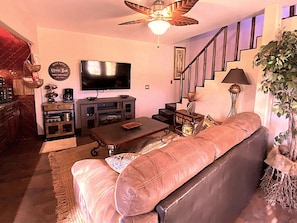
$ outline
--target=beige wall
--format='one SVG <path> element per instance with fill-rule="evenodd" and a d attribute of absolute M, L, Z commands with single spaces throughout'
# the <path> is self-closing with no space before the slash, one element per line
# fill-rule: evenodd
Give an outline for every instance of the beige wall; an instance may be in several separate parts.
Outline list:
<path fill-rule="evenodd" d="M 4 7 L 0 7 L 0 25 L 28 41 L 32 42 L 32 51 L 37 55 L 42 66 L 39 76 L 44 79 L 45 84 L 54 83 L 58 85 L 57 93 L 61 95 L 63 88 L 74 88 L 74 98 L 78 99 L 96 95 L 95 91 L 84 92 L 80 90 L 79 69 L 79 61 L 82 59 L 93 59 L 113 61 L 128 62 L 132 63 L 132 78 L 130 90 L 100 92 L 98 97 L 105 97 L 116 96 L 122 94 L 128 94 L 137 98 L 136 103 L 136 116 L 150 116 L 158 111 L 158 109 L 163 107 L 165 102 L 172 102 L 178 100 L 176 81 L 171 84 L 173 73 L 173 45 L 162 45 L 159 49 L 156 44 L 109 38 L 84 34 L 38 28 L 35 27 L 34 22 L 29 20 L 28 16 L 22 13 L 21 8 L 16 2 L 3 0 Z M 202 98 L 197 104 L 197 112 L 204 114 L 210 114 L 217 119 L 223 120 L 229 112 L 231 102 L 228 90 L 229 84 L 220 84 L 226 73 L 220 71 L 216 76 L 216 80 L 207 82 L 205 88 L 197 89 Z M 252 51 L 245 56 L 250 58 L 241 64 L 237 62 L 228 64 L 228 69 L 235 67 L 242 67 L 253 84 L 250 86 L 242 86 L 242 91 L 238 99 L 237 108 L 238 112 L 249 111 L 253 111 L 255 106 L 255 98 L 258 93 L 256 85 L 260 72 L 256 70 L 252 66 L 252 57 L 256 52 Z M 50 78 L 47 70 L 49 65 L 55 61 L 62 61 L 69 65 L 71 72 L 70 77 L 64 81 L 58 82 Z M 44 88 L 40 88 L 35 91 L 35 99 L 38 131 L 41 135 L 43 131 L 41 105 L 42 102 L 46 101 Z M 285 121 L 272 117 L 270 127 L 277 131 L 279 126 L 284 129 Z M 292 29 L 296 28 L 296 22 L 286 21 L 282 25 L 288 29 Z M 189 46 L 189 44 L 182 43 L 177 46 Z M 145 91 L 145 85 L 150 85 L 150 89 Z M 187 56 L 188 61 L 192 59 Z M 186 54 L 189 55 L 188 49 Z"/>
<path fill-rule="evenodd" d="M 163 108 L 165 103 L 170 102 L 174 102 L 178 100 L 176 81 L 173 80 L 173 63 L 174 45 L 162 45 L 157 49 L 157 43 L 149 43 L 110 38 L 79 33 L 75 33 L 41 28 L 37 28 L 28 15 L 22 13 L 21 6 L 10 1 L 4 0 L 5 7 L 0 7 L 0 25 L 9 31 L 27 41 L 32 43 L 32 51 L 37 57 L 42 67 L 38 75 L 44 79 L 44 84 L 55 83 L 58 85 L 57 93 L 61 96 L 63 88 L 73 88 L 75 100 L 96 95 L 96 91 L 90 91 L 84 92 L 80 90 L 79 63 L 80 59 L 87 59 L 126 62 L 132 63 L 132 69 L 131 90 L 99 91 L 99 97 L 106 97 L 117 96 L 121 94 L 127 94 L 136 97 L 136 116 L 150 116 L 157 113 L 159 108 Z M 70 77 L 64 81 L 54 81 L 48 74 L 48 66 L 55 61 L 63 61 L 70 67 L 71 71 Z M 41 103 L 46 101 L 44 87 L 35 90 L 35 98 L 37 125 L 39 134 L 43 134 L 43 127 Z M 146 90 L 144 85 L 149 85 L 150 89 Z M 179 46 L 186 45 L 181 43 Z"/>
<path fill-rule="evenodd" d="M 252 63 L 254 56 L 256 53 L 256 49 L 249 50 L 241 52 L 241 61 L 232 62 L 228 62 L 227 65 L 226 71 L 222 72 L 215 72 L 215 80 L 207 80 L 205 83 L 205 87 L 198 87 L 197 90 L 198 98 L 200 98 L 196 102 L 196 112 L 206 115 L 209 114 L 215 119 L 221 121 L 225 120 L 230 110 L 231 106 L 231 98 L 228 89 L 232 84 L 221 83 L 223 79 L 231 68 L 235 68 L 237 67 L 243 69 L 246 75 L 251 83 L 251 85 L 241 85 L 241 91 L 238 97 L 236 106 L 237 110 L 237 113 L 249 111 L 253 113 L 254 109 L 255 97 L 257 92 L 256 85 L 258 72 L 257 67 L 253 67 L 253 63 Z M 178 106 L 180 108 L 185 108 L 186 104 L 186 99 L 183 104 Z"/>
<path fill-rule="evenodd" d="M 284 30 L 293 30 L 297 29 L 297 18 L 294 17 L 283 20 L 279 19 L 281 9 L 276 5 L 272 5 L 266 9 L 265 19 L 269 21 L 265 23 L 264 32 L 265 37 L 264 42 L 262 42 L 263 38 L 258 38 L 257 49 L 242 51 L 240 58 L 242 60 L 235 62 L 228 62 L 226 71 L 228 71 L 232 68 L 242 68 L 253 85 L 241 85 L 242 90 L 237 101 L 237 112 L 253 111 L 260 115 L 263 125 L 269 129 L 269 144 L 273 144 L 274 137 L 283 131 L 287 130 L 288 119 L 279 118 L 271 112 L 271 107 L 273 102 L 270 96 L 259 91 L 263 73 L 260 67 L 255 67 L 253 64 L 253 60 L 261 45 L 267 43 L 275 37 L 280 28 Z M 228 89 L 231 84 L 222 84 L 221 82 L 228 72 L 216 72 L 215 76 L 215 80 L 210 80 L 205 82 L 205 88 L 198 87 L 197 91 L 199 99 L 196 103 L 196 112 L 206 115 L 209 114 L 216 119 L 222 121 L 226 118 L 231 106 L 231 100 Z M 182 104 L 177 107 L 179 108 L 185 108 L 188 100 L 184 100 Z M 190 44 L 191 47 L 200 42 L 195 38 Z M 203 38 L 202 41 L 206 42 Z M 273 20 L 275 22 L 271 24 Z"/>
<path fill-rule="evenodd" d="M 58 85 L 57 93 L 61 96 L 63 88 L 73 88 L 75 100 L 96 95 L 96 91 L 90 91 L 84 92 L 80 90 L 79 67 L 79 60 L 84 59 L 102 60 L 111 61 L 128 62 L 132 64 L 131 90 L 104 91 L 99 92 L 99 97 L 106 97 L 117 96 L 121 94 L 127 94 L 136 97 L 136 116 L 149 116 L 158 113 L 158 109 L 163 107 L 166 102 L 175 102 L 178 98 L 176 87 L 176 81 L 172 80 L 173 76 L 173 63 L 174 45 L 162 45 L 157 49 L 157 43 L 148 43 L 118 39 L 109 38 L 84 34 L 45 29 L 43 28 L 36 28 L 34 22 L 29 19 L 28 15 L 22 13 L 21 6 L 8 0 L 4 0 L 5 7 L 0 7 L 0 25 L 7 29 L 16 35 L 31 43 L 33 52 L 37 57 L 42 67 L 39 76 L 44 79 L 44 84 L 55 83 Z M 48 74 L 48 66 L 55 61 L 63 61 L 70 67 L 71 71 L 70 77 L 67 80 L 58 82 L 52 79 Z M 42 87 L 35 90 L 35 99 L 38 133 L 43 135 L 43 123 L 42 118 L 41 103 L 46 101 L 45 95 L 45 91 Z M 146 90 L 144 85 L 149 85 L 150 89 Z M 178 45 L 183 47 L 183 44 Z"/>
<path fill-rule="evenodd" d="M 74 99 L 80 99 L 92 96 L 96 96 L 96 91 L 82 91 L 80 85 L 79 61 L 83 59 L 88 60 L 95 60 L 125 62 L 131 63 L 131 90 L 119 90 L 99 91 L 99 97 L 109 97 L 127 94 L 136 97 L 136 116 L 146 116 L 150 117 L 154 114 L 158 113 L 158 109 L 164 107 L 164 103 L 177 101 L 178 97 L 175 94 L 175 85 L 176 81 L 171 82 L 173 75 L 173 60 L 174 46 L 170 45 L 161 45 L 159 49 L 155 43 L 148 43 L 103 37 L 78 33 L 38 28 L 39 55 L 42 68 L 40 72 L 41 76 L 44 80 L 45 85 L 51 83 L 57 84 L 58 88 L 56 92 L 61 96 L 64 88 L 74 88 Z M 48 66 L 55 61 L 61 61 L 67 64 L 70 68 L 71 72 L 69 78 L 63 81 L 56 81 L 48 75 Z M 45 97 L 45 91 L 42 87 L 41 101 L 37 101 L 36 105 L 40 107 L 40 102 L 48 101 Z M 149 85 L 150 89 L 145 89 L 145 85 Z"/>

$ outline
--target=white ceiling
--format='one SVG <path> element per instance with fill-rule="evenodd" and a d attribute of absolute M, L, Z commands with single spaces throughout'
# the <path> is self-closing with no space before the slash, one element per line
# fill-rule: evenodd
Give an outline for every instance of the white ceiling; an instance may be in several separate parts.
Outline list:
<path fill-rule="evenodd" d="M 17 0 L 16 6 L 23 10 L 31 16 L 39 27 L 64 30 L 120 38 L 149 42 L 156 42 L 157 38 L 149 29 L 146 24 L 140 24 L 125 26 L 119 26 L 118 24 L 124 22 L 145 17 L 145 16 L 132 10 L 125 5 L 123 0 L 41 0 Z M 259 14 L 268 5 L 278 3 L 284 6 L 297 4 L 297 0 L 199 0 L 196 4 L 186 15 L 199 21 L 199 25 L 183 26 L 181 27 L 171 26 L 167 32 L 160 37 L 160 43 L 173 44 L 188 38 L 253 16 Z M 131 2 L 149 7 L 155 0 L 130 0 Z M 164 0 L 168 4 L 173 0 Z"/>

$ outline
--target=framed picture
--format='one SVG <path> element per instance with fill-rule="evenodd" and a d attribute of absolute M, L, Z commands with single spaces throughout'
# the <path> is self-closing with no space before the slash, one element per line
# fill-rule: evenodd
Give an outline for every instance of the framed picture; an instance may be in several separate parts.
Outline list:
<path fill-rule="evenodd" d="M 181 72 L 185 69 L 185 64 L 186 48 L 184 47 L 174 47 L 174 78 L 175 80 L 180 79 Z"/>

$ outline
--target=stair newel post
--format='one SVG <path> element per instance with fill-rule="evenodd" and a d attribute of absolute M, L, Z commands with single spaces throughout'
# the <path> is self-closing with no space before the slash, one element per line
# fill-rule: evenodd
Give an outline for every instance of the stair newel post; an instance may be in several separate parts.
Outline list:
<path fill-rule="evenodd" d="M 203 80 L 203 87 L 204 85 L 206 75 L 207 61 L 207 48 L 205 48 L 204 54 L 203 69 L 203 77 L 202 82 Z"/>
<path fill-rule="evenodd" d="M 224 71 L 225 68 L 226 56 L 227 40 L 228 27 L 226 27 L 228 26 L 224 27 L 224 35 L 223 46 L 222 61 L 221 71 Z"/>
<path fill-rule="evenodd" d="M 188 71 L 188 78 L 187 82 L 188 82 L 187 92 L 190 92 L 191 90 L 191 69 L 192 65 L 190 65 Z"/>
<path fill-rule="evenodd" d="M 234 52 L 234 61 L 237 61 L 238 59 L 238 53 L 239 45 L 240 29 L 240 24 L 242 23 L 238 22 L 237 24 L 236 35 L 235 47 Z"/>
<path fill-rule="evenodd" d="M 197 85 L 198 87 L 198 82 L 199 68 L 198 70 L 199 66 L 199 58 L 197 58 L 195 64 L 195 81 L 194 86 L 195 84 L 195 91 L 196 89 Z"/>
<path fill-rule="evenodd" d="M 183 82 L 184 76 L 184 72 L 185 71 L 181 72 L 180 77 L 180 90 L 179 88 L 180 96 L 180 104 L 182 102 L 183 92 Z"/>
<path fill-rule="evenodd" d="M 250 47 L 249 45 L 250 49 L 254 48 L 255 29 L 256 21 L 256 17 L 252 17 L 251 33 L 250 36 Z"/>
<path fill-rule="evenodd" d="M 215 38 L 213 44 L 213 48 L 212 59 L 211 74 L 211 79 L 214 79 L 214 76 L 216 64 L 216 60 L 215 57 L 216 59 L 217 44 L 217 38 Z"/>
<path fill-rule="evenodd" d="M 291 5 L 293 6 L 290 6 L 290 11 L 289 16 L 292 17 L 295 15 L 295 5 Z"/>

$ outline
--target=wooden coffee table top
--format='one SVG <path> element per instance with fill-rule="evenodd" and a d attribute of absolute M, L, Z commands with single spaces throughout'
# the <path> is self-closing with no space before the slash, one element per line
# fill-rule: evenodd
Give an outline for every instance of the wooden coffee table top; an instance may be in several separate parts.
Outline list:
<path fill-rule="evenodd" d="M 98 127 L 91 129 L 91 133 L 92 137 L 96 140 L 100 140 L 102 142 L 107 145 L 114 145 L 118 146 L 136 139 L 150 135 L 155 133 L 169 128 L 169 125 L 159 121 L 146 117 L 142 117 L 134 119 L 125 121 L 111 124 Z M 122 125 L 126 123 L 130 123 L 133 122 L 140 122 L 141 126 L 135 128 L 129 129 L 125 129 Z"/>

